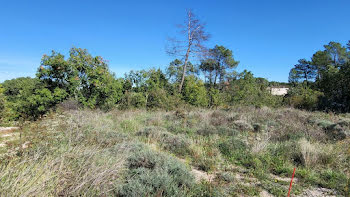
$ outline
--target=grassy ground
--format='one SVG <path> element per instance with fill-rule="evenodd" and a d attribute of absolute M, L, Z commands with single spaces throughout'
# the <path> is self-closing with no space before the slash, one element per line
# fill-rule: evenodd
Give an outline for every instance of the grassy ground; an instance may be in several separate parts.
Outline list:
<path fill-rule="evenodd" d="M 0 147 L 0 196 L 174 196 L 286 196 L 292 171 L 296 166 L 295 184 L 293 185 L 292 196 L 329 196 L 333 195 L 346 196 L 349 192 L 350 146 L 350 116 L 301 111 L 293 109 L 280 109 L 239 107 L 228 110 L 210 110 L 198 109 L 190 111 L 180 110 L 172 112 L 157 111 L 153 112 L 142 111 L 114 111 L 107 113 L 83 110 L 66 111 L 50 114 L 42 120 L 25 125 L 19 132 L 21 137 L 7 142 L 5 147 Z"/>

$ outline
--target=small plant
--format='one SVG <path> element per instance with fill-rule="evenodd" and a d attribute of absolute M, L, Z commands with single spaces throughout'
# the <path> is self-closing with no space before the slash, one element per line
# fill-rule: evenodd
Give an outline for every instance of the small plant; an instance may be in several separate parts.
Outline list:
<path fill-rule="evenodd" d="M 170 156 L 151 150 L 147 146 L 140 144 L 135 144 L 130 151 L 130 155 L 127 160 L 127 165 L 129 169 L 126 176 L 126 180 L 117 193 L 120 196 L 181 196 L 185 195 L 189 188 L 193 187 L 194 180 L 187 167 L 183 164 Z"/>
<path fill-rule="evenodd" d="M 254 127 L 246 121 L 242 120 L 237 120 L 235 121 L 234 122 L 234 127 L 239 130 L 242 131 L 254 131 Z"/>
<path fill-rule="evenodd" d="M 203 128 L 202 128 L 198 130 L 197 129 L 197 133 L 198 135 L 207 136 L 213 135 L 218 133 L 217 129 L 215 128 L 217 127 L 212 126 L 208 126 Z"/>
<path fill-rule="evenodd" d="M 233 175 L 231 173 L 227 172 L 220 172 L 216 174 L 216 179 L 220 181 L 228 182 L 229 183 L 234 181 L 235 179 Z"/>
<path fill-rule="evenodd" d="M 210 121 L 211 125 L 216 126 L 221 126 L 227 124 L 228 120 L 227 115 L 224 111 L 217 111 L 219 110 L 215 111 L 211 114 L 210 119 L 211 117 Z"/>
<path fill-rule="evenodd" d="M 181 134 L 177 135 L 167 132 L 165 128 L 157 127 L 147 127 L 142 131 L 138 133 L 138 135 L 142 135 L 147 137 L 151 140 L 155 140 L 163 149 L 168 150 L 177 154 L 182 155 L 186 155 L 191 153 L 191 141 Z"/>
<path fill-rule="evenodd" d="M 215 167 L 215 161 L 214 159 L 216 158 L 210 158 L 207 156 L 203 155 L 197 159 L 193 161 L 193 165 L 199 169 L 199 170 L 203 171 L 208 172 L 214 169 Z"/>

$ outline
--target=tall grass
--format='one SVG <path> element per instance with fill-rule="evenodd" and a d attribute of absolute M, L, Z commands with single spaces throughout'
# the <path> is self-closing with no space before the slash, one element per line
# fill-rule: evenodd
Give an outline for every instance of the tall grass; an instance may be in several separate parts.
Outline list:
<path fill-rule="evenodd" d="M 0 154 L 0 196 L 206 196 L 257 195 L 264 190 L 276 196 L 283 196 L 288 188 L 286 183 L 275 181 L 276 176 L 289 177 L 296 166 L 298 182 L 293 195 L 300 193 L 310 187 L 323 187 L 331 189 L 336 195 L 345 195 L 348 190 L 346 184 L 349 178 L 350 164 L 350 147 L 349 138 L 328 138 L 327 127 L 321 123 L 326 122 L 330 125 L 340 125 L 337 131 L 345 133 L 350 124 L 344 123 L 345 117 L 318 112 L 308 112 L 292 109 L 279 109 L 243 107 L 221 110 L 195 109 L 191 111 L 181 110 L 173 112 L 156 111 L 148 112 L 143 110 L 123 111 L 116 110 L 106 113 L 96 110 L 70 110 L 50 114 L 44 119 L 25 126 L 22 131 L 22 138 L 8 145 L 6 153 Z M 195 169 L 214 178 L 209 181 L 196 182 L 190 169 Z M 30 141 L 30 148 L 22 148 L 21 144 Z"/>

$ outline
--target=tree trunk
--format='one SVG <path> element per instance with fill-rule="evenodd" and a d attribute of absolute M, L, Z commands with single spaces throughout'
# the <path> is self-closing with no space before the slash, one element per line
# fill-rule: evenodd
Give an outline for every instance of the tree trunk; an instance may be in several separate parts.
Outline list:
<path fill-rule="evenodd" d="M 186 73 L 186 69 L 188 61 L 189 54 L 190 50 L 190 46 L 189 45 L 187 52 L 186 51 L 185 61 L 184 63 L 182 77 L 181 82 L 179 86 L 179 92 L 183 91 L 182 90 L 183 85 Z"/>
<path fill-rule="evenodd" d="M 186 73 L 186 69 L 189 57 L 191 50 L 192 41 L 191 30 L 191 20 L 192 14 L 189 10 L 188 15 L 188 26 L 187 24 L 188 32 L 187 30 L 188 36 L 188 47 L 186 52 L 184 65 L 183 68 L 183 72 L 181 82 L 179 86 L 179 94 L 182 90 L 182 89 Z"/>
<path fill-rule="evenodd" d="M 212 86 L 212 71 L 210 71 L 209 74 L 209 82 L 211 88 Z"/>
<path fill-rule="evenodd" d="M 214 85 L 215 88 L 216 86 L 216 84 L 218 73 L 217 69 L 215 72 Z"/>

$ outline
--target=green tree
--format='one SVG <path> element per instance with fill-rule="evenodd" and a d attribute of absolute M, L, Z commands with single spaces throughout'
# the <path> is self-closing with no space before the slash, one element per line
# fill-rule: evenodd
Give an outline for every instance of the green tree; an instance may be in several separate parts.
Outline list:
<path fill-rule="evenodd" d="M 228 104 L 233 105 L 240 105 L 269 106 L 279 106 L 281 103 L 281 99 L 279 96 L 275 96 L 271 95 L 267 88 L 269 84 L 267 80 L 262 78 L 255 78 L 251 72 L 245 70 L 239 74 L 236 80 L 231 81 L 229 89 L 225 93 L 228 95 L 226 96 Z"/>
<path fill-rule="evenodd" d="M 291 71 L 290 74 L 290 80 L 293 81 L 297 82 L 301 80 L 304 81 L 306 81 L 307 84 L 315 79 L 317 72 L 316 68 L 311 62 L 301 58 Z"/>
<path fill-rule="evenodd" d="M 199 106 L 203 107 L 208 106 L 208 101 L 206 89 L 203 82 L 194 76 L 187 76 L 185 79 L 182 95 L 183 100 L 190 104 L 195 106 Z"/>
<path fill-rule="evenodd" d="M 179 83 L 181 82 L 183 70 L 184 64 L 181 60 L 177 59 L 173 60 L 175 61 L 170 62 L 170 63 L 166 70 L 166 74 L 171 83 Z M 190 75 L 194 75 L 198 73 L 198 71 L 194 65 L 190 62 L 189 61 L 187 67 L 186 72 L 186 76 Z"/>
<path fill-rule="evenodd" d="M 228 49 L 223 46 L 216 45 L 214 48 L 209 50 L 209 57 L 203 61 L 201 63 L 200 68 L 205 74 L 211 87 L 216 87 L 217 84 L 220 84 L 220 89 L 222 89 L 224 81 L 225 81 L 232 70 L 232 69 L 236 68 L 239 63 L 239 62 L 234 60 L 232 51 Z"/>
<path fill-rule="evenodd" d="M 186 75 L 187 71 L 187 67 L 191 56 L 195 55 L 200 56 L 206 52 L 206 47 L 202 44 L 209 39 L 209 35 L 205 31 L 205 26 L 195 15 L 191 10 L 187 10 L 187 17 L 186 22 L 182 25 L 177 26 L 181 29 L 181 32 L 185 38 L 181 40 L 174 38 L 169 39 L 171 46 L 167 48 L 167 53 L 171 55 L 180 56 L 184 57 L 184 63 L 182 67 L 183 68 L 181 80 L 179 84 L 178 92 L 181 92 Z"/>
<path fill-rule="evenodd" d="M 209 88 L 208 92 L 209 100 L 209 105 L 210 107 L 214 107 L 216 108 L 222 104 L 224 103 L 222 94 L 218 89 L 214 88 L 210 87 L 212 88 Z"/>
<path fill-rule="evenodd" d="M 316 67 L 317 71 L 317 80 L 321 79 L 322 75 L 322 73 L 326 70 L 328 65 L 331 65 L 332 61 L 330 57 L 327 53 L 326 51 L 317 51 L 312 57 L 312 64 Z"/>
<path fill-rule="evenodd" d="M 54 51 L 50 56 L 44 55 L 40 66 L 37 73 L 37 77 L 43 82 L 44 86 L 50 90 L 53 94 L 54 88 L 60 88 L 66 91 L 68 96 L 70 95 L 83 104 L 91 108 L 99 107 L 103 109 L 108 109 L 115 105 L 121 98 L 123 87 L 123 82 L 120 80 L 116 80 L 114 74 L 111 73 L 105 60 L 99 56 L 94 57 L 88 53 L 86 49 L 77 48 L 73 47 L 70 51 L 69 59 L 65 60 L 64 56 Z"/>
<path fill-rule="evenodd" d="M 7 103 L 6 98 L 4 94 L 5 89 L 3 88 L 1 84 L 0 85 L 0 124 L 4 123 L 6 118 L 7 112 Z"/>
<path fill-rule="evenodd" d="M 285 101 L 288 105 L 301 109 L 314 110 L 318 108 L 320 98 L 324 95 L 320 92 L 312 89 L 308 86 L 303 84 L 296 85 L 298 86 L 293 87 L 288 91 L 288 95 L 286 95 Z"/>
<path fill-rule="evenodd" d="M 349 49 L 349 42 L 348 44 L 348 48 L 339 43 L 335 42 L 331 42 L 324 46 L 324 50 L 317 51 L 312 57 L 312 61 L 303 65 L 308 65 L 310 64 L 314 66 L 316 71 L 315 84 L 312 86 L 313 90 L 311 91 L 321 92 L 322 96 L 318 100 L 318 108 L 323 109 L 332 110 L 344 112 L 345 111 L 349 111 L 348 98 L 348 94 L 349 74 L 348 70 L 349 64 L 349 60 L 350 52 L 346 49 Z M 299 88 L 299 90 L 294 92 L 294 98 L 300 99 L 306 97 L 302 95 L 309 95 L 310 91 Z M 296 96 L 298 93 L 303 94 L 298 97 Z M 296 78 L 300 77 L 297 71 Z M 291 76 L 295 76 L 291 70 Z"/>
<path fill-rule="evenodd" d="M 299 81 L 299 75 L 296 69 L 294 68 L 292 68 L 289 73 L 289 75 L 288 82 L 294 85 L 296 85 Z"/>
<path fill-rule="evenodd" d="M 332 64 L 335 66 L 343 64 L 348 60 L 348 52 L 346 51 L 346 47 L 343 47 L 341 43 L 335 42 L 331 42 L 327 45 L 324 45 L 325 50 L 326 52 L 330 57 L 332 61 Z"/>
<path fill-rule="evenodd" d="M 44 87 L 42 83 L 36 78 L 19 78 L 5 81 L 3 84 L 4 88 L 4 93 L 7 99 L 8 103 L 8 107 L 11 109 L 8 118 L 11 120 L 18 120 L 35 119 L 39 117 L 44 114 L 52 108 L 58 103 L 62 101 L 66 98 L 67 94 L 65 90 L 57 87 L 52 91 Z"/>

